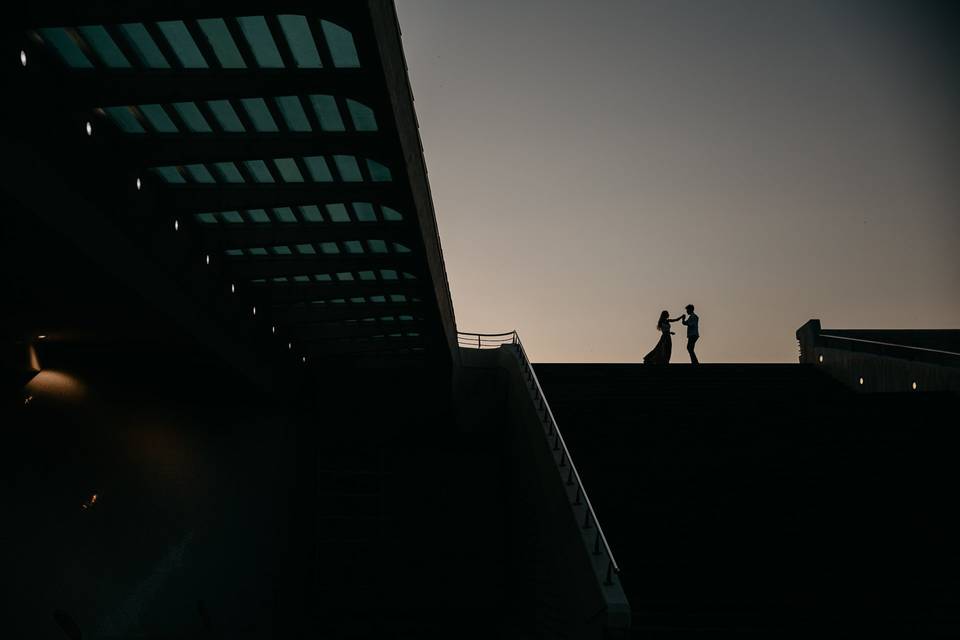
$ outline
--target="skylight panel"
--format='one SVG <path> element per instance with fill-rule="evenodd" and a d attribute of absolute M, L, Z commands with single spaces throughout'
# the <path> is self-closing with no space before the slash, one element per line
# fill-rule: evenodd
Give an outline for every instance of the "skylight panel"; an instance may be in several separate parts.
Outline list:
<path fill-rule="evenodd" d="M 276 105 L 282 116 L 288 129 L 294 132 L 311 132 L 312 128 L 298 96 L 280 96 L 275 98 Z"/>
<path fill-rule="evenodd" d="M 301 68 L 321 68 L 322 64 L 315 40 L 305 17 L 301 15 L 279 15 L 278 20 L 293 56 L 296 67 Z"/>
<path fill-rule="evenodd" d="M 254 223 L 267 223 L 272 222 L 264 209 L 257 208 L 247 210 L 247 216 L 250 221 Z"/>
<path fill-rule="evenodd" d="M 165 110 L 162 105 L 155 104 L 138 105 L 141 112 L 156 132 L 161 133 L 177 133 L 178 129 Z"/>
<path fill-rule="evenodd" d="M 342 68 L 356 68 L 360 67 L 359 59 L 352 34 L 347 30 L 334 23 L 321 19 L 321 25 L 328 48 L 335 67 Z"/>
<path fill-rule="evenodd" d="M 248 160 L 243 162 L 244 166 L 253 178 L 256 183 L 273 183 L 274 181 L 273 177 L 264 161 L 260 160 Z"/>
<path fill-rule="evenodd" d="M 237 17 L 241 30 L 249 45 L 260 68 L 284 68 L 283 62 L 268 26 L 263 16 Z"/>
<path fill-rule="evenodd" d="M 253 124 L 254 128 L 257 132 L 277 132 L 279 129 L 270 112 L 265 102 L 262 98 L 245 98 L 240 100 L 250 119 Z"/>
<path fill-rule="evenodd" d="M 330 95 L 316 94 L 310 96 L 310 100 L 319 121 L 322 131 L 342 132 L 346 130 L 334 97 Z"/>
<path fill-rule="evenodd" d="M 380 254 L 387 253 L 387 246 L 385 240 L 372 239 L 367 241 L 369 247 L 372 252 Z"/>
<path fill-rule="evenodd" d="M 283 181 L 289 183 L 299 183 L 305 181 L 294 159 L 292 158 L 278 158 L 273 160 L 275 166 L 280 174 Z"/>
<path fill-rule="evenodd" d="M 217 121 L 221 129 L 226 132 L 244 132 L 245 129 L 229 100 L 210 100 L 207 104 Z"/>
<path fill-rule="evenodd" d="M 297 223 L 297 218 L 290 207 L 278 207 L 272 209 L 275 219 L 281 223 Z"/>
<path fill-rule="evenodd" d="M 78 30 L 85 40 L 104 64 L 109 68 L 131 68 L 131 63 L 124 55 L 110 35 L 104 27 L 100 25 L 78 27 Z"/>
<path fill-rule="evenodd" d="M 386 206 L 381 206 L 383 217 L 385 221 L 400 221 L 403 219 L 400 213 L 394 209 Z"/>
<path fill-rule="evenodd" d="M 219 174 L 222 182 L 235 184 L 244 182 L 243 177 L 236 165 L 232 162 L 217 162 L 213 165 Z"/>
<path fill-rule="evenodd" d="M 376 215 L 372 204 L 367 202 L 353 202 L 352 205 L 358 221 L 363 222 L 371 222 L 376 221 Z"/>
<path fill-rule="evenodd" d="M 221 67 L 225 69 L 245 69 L 246 65 L 240 52 L 224 20 L 219 18 L 201 19 L 197 22 L 207 39 Z"/>
<path fill-rule="evenodd" d="M 162 178 L 164 182 L 171 184 L 184 184 L 186 181 L 176 166 L 163 166 L 154 168 L 154 171 Z"/>
<path fill-rule="evenodd" d="M 120 25 L 120 29 L 130 46 L 136 54 L 140 62 L 144 67 L 152 69 L 169 69 L 170 65 L 145 27 L 142 23 L 127 23 Z"/>
<path fill-rule="evenodd" d="M 347 107 L 354 125 L 355 130 L 364 132 L 377 131 L 377 125 L 373 110 L 369 107 L 357 101 L 347 98 L 346 103 Z"/>
<path fill-rule="evenodd" d="M 333 157 L 342 181 L 347 182 L 362 182 L 363 178 L 355 157 L 350 155 L 334 155 Z"/>
<path fill-rule="evenodd" d="M 222 222 L 229 224 L 242 224 L 244 221 L 239 212 L 234 210 L 229 211 L 224 211 L 219 214 Z"/>
<path fill-rule="evenodd" d="M 323 156 L 308 156 L 303 158 L 311 177 L 314 182 L 332 182 L 332 175 L 326 160 Z"/>
<path fill-rule="evenodd" d="M 323 218 L 318 207 L 314 205 L 304 205 L 298 207 L 303 220 L 307 222 L 322 222 Z"/>
<path fill-rule="evenodd" d="M 215 181 L 213 176 L 204 164 L 191 164 L 184 166 L 195 183 L 213 184 Z"/>
<path fill-rule="evenodd" d="M 43 28 L 39 30 L 40 34 L 47 43 L 54 48 L 57 53 L 70 68 L 94 68 L 93 64 L 83 51 L 77 42 L 73 37 L 65 28 Z"/>
<path fill-rule="evenodd" d="M 112 122 L 124 133 L 139 134 L 145 133 L 145 130 L 130 108 L 125 105 L 120 107 L 106 107 L 104 110 Z"/>
<path fill-rule="evenodd" d="M 329 219 L 334 222 L 351 222 L 350 218 L 346 208 L 342 203 L 332 203 L 325 205 Z"/>
<path fill-rule="evenodd" d="M 177 102 L 172 104 L 179 116 L 187 127 L 190 132 L 199 133 L 208 133 L 212 131 L 211 127 L 197 106 L 194 102 Z"/>
<path fill-rule="evenodd" d="M 366 163 L 373 182 L 388 182 L 392 180 L 392 176 L 390 170 L 381 163 L 367 158 Z"/>
<path fill-rule="evenodd" d="M 209 67 L 184 22 L 179 20 L 173 21 L 160 21 L 156 23 L 173 50 L 183 67 L 187 69 L 204 69 Z"/>

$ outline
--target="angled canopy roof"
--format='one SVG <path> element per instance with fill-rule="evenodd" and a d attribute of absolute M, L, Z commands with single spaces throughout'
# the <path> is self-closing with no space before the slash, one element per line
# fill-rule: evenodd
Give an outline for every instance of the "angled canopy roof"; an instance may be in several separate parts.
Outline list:
<path fill-rule="evenodd" d="M 236 296 L 238 316 L 257 315 L 264 337 L 304 358 L 431 358 L 448 361 L 455 350 L 456 329 L 392 2 L 365 2 L 215 2 L 189 8 L 168 3 L 132 2 L 108 10 L 101 5 L 39 3 L 22 27 L 23 81 L 47 118 L 59 118 L 72 127 L 73 142 L 84 144 L 106 179 L 91 189 L 116 216 L 137 220 L 133 226 L 150 234 L 179 234 L 188 238 L 189 250 L 172 258 L 202 261 L 210 276 Z"/>

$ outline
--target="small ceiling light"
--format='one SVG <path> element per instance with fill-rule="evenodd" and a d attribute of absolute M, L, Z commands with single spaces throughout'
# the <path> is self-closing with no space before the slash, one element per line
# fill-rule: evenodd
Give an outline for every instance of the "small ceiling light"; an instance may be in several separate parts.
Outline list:
<path fill-rule="evenodd" d="M 862 385 L 864 384 L 864 380 L 863 377 L 860 377 L 859 380 L 859 384 Z"/>
<path fill-rule="evenodd" d="M 823 355 L 819 355 L 819 357 L 818 359 L 821 364 L 823 361 Z"/>
<path fill-rule="evenodd" d="M 87 120 L 85 127 L 87 135 L 90 136 L 92 135 L 92 124 L 88 121 Z"/>
<path fill-rule="evenodd" d="M 138 191 L 141 190 L 142 184 L 141 180 L 142 179 L 138 178 L 136 180 L 136 188 Z"/>
<path fill-rule="evenodd" d="M 231 293 L 235 293 L 235 284 L 233 283 L 231 283 L 230 290 L 231 288 Z"/>
<path fill-rule="evenodd" d="M 914 381 L 912 384 L 912 389 L 915 390 L 916 390 L 918 386 L 916 382 Z"/>
<path fill-rule="evenodd" d="M 205 256 L 205 264 L 208 265 L 210 264 L 210 256 L 211 255 L 207 254 Z"/>
<path fill-rule="evenodd" d="M 26 68 L 27 62 L 27 55 L 25 51 L 26 50 L 21 50 L 20 53 L 20 61 L 22 66 Z"/>
<path fill-rule="evenodd" d="M 174 230 L 177 231 L 179 230 L 179 224 L 178 220 L 175 219 L 174 222 Z"/>

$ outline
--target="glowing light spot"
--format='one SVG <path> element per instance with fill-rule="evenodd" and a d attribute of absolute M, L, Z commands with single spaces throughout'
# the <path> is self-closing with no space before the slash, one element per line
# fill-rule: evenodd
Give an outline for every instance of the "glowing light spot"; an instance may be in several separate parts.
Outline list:
<path fill-rule="evenodd" d="M 85 127 L 86 132 L 88 136 L 92 136 L 92 129 L 93 131 L 92 124 L 88 121 L 87 120 Z"/>
<path fill-rule="evenodd" d="M 25 51 L 21 49 L 20 54 L 20 61 L 22 66 L 26 68 L 27 62 L 27 55 Z"/>

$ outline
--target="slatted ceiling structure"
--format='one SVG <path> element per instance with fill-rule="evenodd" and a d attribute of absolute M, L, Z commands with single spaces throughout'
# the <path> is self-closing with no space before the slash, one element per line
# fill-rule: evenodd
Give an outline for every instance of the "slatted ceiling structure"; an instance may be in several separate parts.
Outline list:
<path fill-rule="evenodd" d="M 118 7 L 67 5 L 38 8 L 21 38 L 30 60 L 28 83 L 44 86 L 40 96 L 56 96 L 63 121 L 90 123 L 93 132 L 85 142 L 111 164 L 102 168 L 118 191 L 104 201 L 114 209 L 131 190 L 119 185 L 138 184 L 127 213 L 151 233 L 184 233 L 197 259 L 216 264 L 220 279 L 238 294 L 238 311 L 254 309 L 273 335 L 281 333 L 310 361 L 357 356 L 424 358 L 449 362 L 455 352 L 456 331 L 406 76 L 395 13 L 392 2 L 205 3 L 202 8 L 143 2 Z"/>

